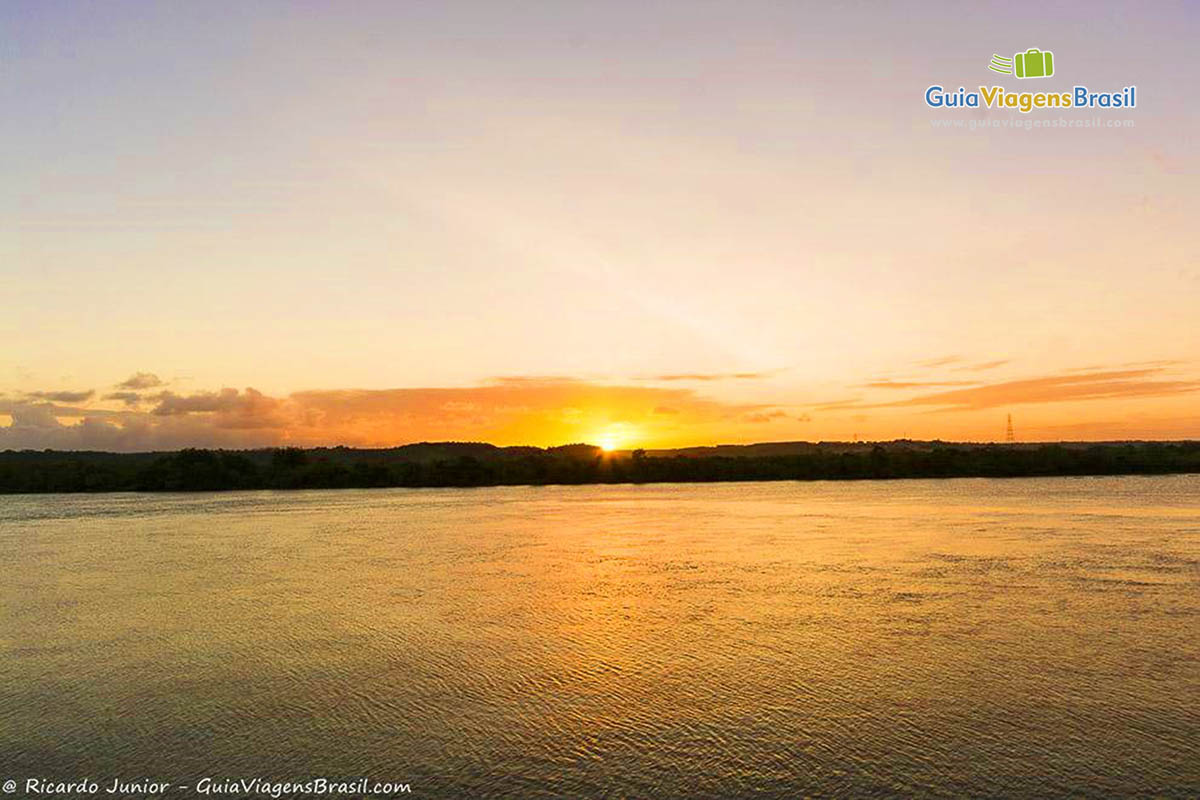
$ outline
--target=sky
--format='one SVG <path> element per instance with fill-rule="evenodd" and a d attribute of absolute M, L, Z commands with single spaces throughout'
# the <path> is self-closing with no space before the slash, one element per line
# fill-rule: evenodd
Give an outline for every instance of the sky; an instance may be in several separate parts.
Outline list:
<path fill-rule="evenodd" d="M 1019 441 L 1200 438 L 1200 251 L 1196 97 L 1200 7 L 1183 3 L 1112 3 L 486 2 L 8 2 L 0 4 L 0 310 L 0 448 L 147 450 L 187 446 L 392 445 L 428 440 L 659 447 L 782 440 L 1003 439 L 1009 414 Z M 1137 89 L 1137 108 L 1021 113 L 1004 109 L 930 109 L 923 98 L 931 85 L 1028 91 Z M 1054 52 L 1056 75 L 1029 81 L 988 71 L 989 58 L 1034 47 Z M 1100 119 L 1098 127 L 1024 128 L 1025 120 Z"/>

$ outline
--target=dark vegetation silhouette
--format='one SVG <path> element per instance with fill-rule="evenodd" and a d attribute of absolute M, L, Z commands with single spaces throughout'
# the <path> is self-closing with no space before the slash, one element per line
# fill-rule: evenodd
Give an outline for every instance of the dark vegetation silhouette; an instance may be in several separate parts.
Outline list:
<path fill-rule="evenodd" d="M 190 449 L 169 453 L 128 453 L 36 451 L 0 451 L 0 493 L 22 493 L 403 487 L 453 487 L 556 484 L 990 477 L 1200 473 L 1200 442 L 1063 443 L 1035 445 L 989 445 L 902 441 L 883 443 L 783 443 L 649 452 L 642 450 L 610 454 L 588 445 L 570 445 L 558 448 L 502 447 L 475 443 L 424 443 L 383 450 L 363 450 L 340 447 L 308 449 L 289 448 L 236 451 Z"/>

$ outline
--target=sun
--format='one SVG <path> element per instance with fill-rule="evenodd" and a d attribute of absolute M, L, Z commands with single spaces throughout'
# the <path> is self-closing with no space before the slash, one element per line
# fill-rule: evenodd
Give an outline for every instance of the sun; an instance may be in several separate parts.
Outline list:
<path fill-rule="evenodd" d="M 624 447 L 632 437 L 632 432 L 626 424 L 611 425 L 595 436 L 595 441 L 603 452 L 612 452 Z"/>

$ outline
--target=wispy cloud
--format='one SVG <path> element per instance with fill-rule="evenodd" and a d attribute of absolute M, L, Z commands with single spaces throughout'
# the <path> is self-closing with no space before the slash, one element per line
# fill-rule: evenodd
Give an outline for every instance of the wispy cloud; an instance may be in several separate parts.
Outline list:
<path fill-rule="evenodd" d="M 747 422 L 758 423 L 758 424 L 771 422 L 775 420 L 788 418 L 788 414 L 785 411 L 778 409 L 773 410 L 752 412 L 744 417 Z"/>
<path fill-rule="evenodd" d="M 949 355 L 920 361 L 916 362 L 919 367 L 932 368 L 944 366 L 961 362 L 963 360 L 962 356 L 956 355 Z"/>
<path fill-rule="evenodd" d="M 1125 418 L 1110 418 L 1071 423 L 1034 425 L 1024 429 L 1022 433 L 1041 439 L 1051 439 L 1104 438 L 1112 440 L 1125 439 L 1177 439 L 1183 431 L 1200 431 L 1200 415 L 1169 417 L 1132 414 Z"/>
<path fill-rule="evenodd" d="M 904 400 L 878 405 L 880 407 L 919 406 L 940 406 L 952 409 L 976 410 L 1021 404 L 1170 395 L 1200 391 L 1200 380 L 1161 380 L 1153 377 L 1163 370 L 1155 368 L 1148 369 L 1107 371 L 1077 374 L 1062 374 L 1030 379 L 1003 382 L 971 388 L 926 394 Z"/>
<path fill-rule="evenodd" d="M 587 383 L 584 379 L 572 376 L 550 375 L 517 375 L 513 376 L 496 376 L 486 382 L 490 384 L 515 387 L 578 384 Z"/>
<path fill-rule="evenodd" d="M 1001 359 L 959 366 L 953 368 L 952 371 L 957 372 L 978 372 L 992 370 L 1007 364 L 1011 363 L 1011 359 Z"/>
<path fill-rule="evenodd" d="M 964 386 L 977 385 L 980 381 L 896 381 L 888 379 L 880 379 L 863 384 L 861 388 L 884 389 L 901 389 L 924 388 L 952 386 Z"/>
<path fill-rule="evenodd" d="M 825 401 L 809 404 L 808 407 L 814 410 L 823 411 L 834 411 L 846 409 L 856 409 L 864 407 L 861 396 L 853 397 L 829 401 Z"/>
<path fill-rule="evenodd" d="M 656 375 L 644 380 L 660 381 L 661 382 L 686 381 L 702 382 L 734 380 L 757 380 L 771 377 L 776 373 L 772 371 L 764 371 L 762 372 L 737 372 L 715 373 L 676 373 Z"/>
<path fill-rule="evenodd" d="M 917 366 L 926 369 L 933 369 L 941 367 L 949 367 L 951 372 L 974 372 L 991 370 L 1012 362 L 1010 359 L 999 359 L 980 362 L 968 362 L 966 357 L 959 355 L 948 355 L 915 362 Z"/>
<path fill-rule="evenodd" d="M 1181 360 L 1169 359 L 1165 360 L 1157 360 L 1128 362 L 1118 365 L 1123 368 L 1144 367 L 1163 367 L 1178 366 L 1187 363 Z"/>

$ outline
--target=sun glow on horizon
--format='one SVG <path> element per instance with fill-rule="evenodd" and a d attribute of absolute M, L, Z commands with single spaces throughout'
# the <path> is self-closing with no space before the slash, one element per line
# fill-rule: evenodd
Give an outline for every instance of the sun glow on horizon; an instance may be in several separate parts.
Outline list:
<path fill-rule="evenodd" d="M 635 438 L 634 432 L 627 424 L 615 424 L 607 427 L 595 437 L 598 446 L 605 452 L 611 452 L 627 447 L 630 441 Z"/>

